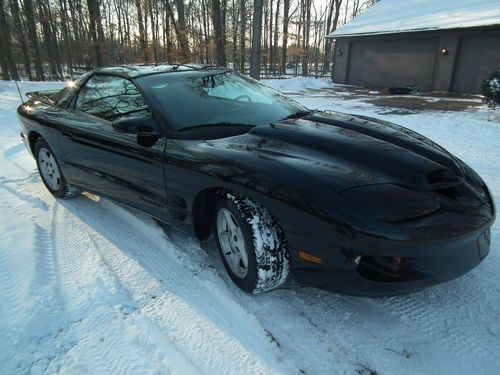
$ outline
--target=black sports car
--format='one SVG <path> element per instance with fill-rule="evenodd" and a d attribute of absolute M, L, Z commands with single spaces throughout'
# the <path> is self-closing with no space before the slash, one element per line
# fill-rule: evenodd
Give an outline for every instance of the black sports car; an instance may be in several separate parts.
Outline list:
<path fill-rule="evenodd" d="M 374 296 L 406 293 L 455 278 L 476 267 L 489 252 L 490 229 L 495 217 L 494 203 L 485 183 L 470 167 L 425 137 L 398 125 L 372 118 L 341 113 L 312 111 L 253 80 L 227 69 L 185 65 L 125 66 L 96 69 L 60 91 L 30 93 L 30 101 L 18 107 L 23 139 L 35 158 L 43 181 L 49 191 L 58 198 L 68 198 L 87 190 L 143 210 L 159 220 L 170 223 L 176 222 L 204 241 L 214 232 L 225 268 L 234 282 L 245 292 L 259 292 L 279 287 L 291 276 L 296 282 L 350 294 Z"/>

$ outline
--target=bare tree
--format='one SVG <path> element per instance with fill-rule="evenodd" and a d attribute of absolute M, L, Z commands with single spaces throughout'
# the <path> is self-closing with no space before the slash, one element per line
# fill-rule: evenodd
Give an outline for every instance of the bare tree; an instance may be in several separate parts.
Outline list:
<path fill-rule="evenodd" d="M 226 43 L 225 39 L 222 13 L 221 12 L 221 5 L 220 0 L 212 0 L 212 13 L 216 44 L 216 64 L 219 66 L 226 66 L 226 56 L 225 47 Z"/>
<path fill-rule="evenodd" d="M 342 0 L 331 0 L 329 6 L 328 13 L 328 17 L 326 23 L 326 33 L 329 34 L 336 30 L 338 23 L 342 2 Z M 332 51 L 332 39 L 327 37 L 325 44 L 324 56 L 323 63 L 323 74 L 327 73 L 329 70 L 330 58 Z M 333 20 L 332 24 L 332 16 L 334 13 Z"/>
<path fill-rule="evenodd" d="M 302 48 L 303 48 L 302 71 L 302 75 L 307 76 L 309 72 L 309 46 L 310 32 L 311 14 L 311 10 L 312 0 L 302 0 L 302 17 L 303 29 L 302 27 L 303 32 L 302 39 L 303 43 Z"/>
<path fill-rule="evenodd" d="M 246 60 L 246 24 L 247 20 L 246 19 L 247 15 L 246 10 L 246 0 L 240 0 L 240 62 L 241 72 L 244 72 Z"/>
<path fill-rule="evenodd" d="M 22 58 L 25 69 L 26 74 L 29 80 L 33 80 L 31 69 L 31 64 L 28 47 L 25 34 L 25 31 L 22 24 L 20 9 L 19 5 L 18 0 L 11 0 L 10 3 L 11 13 L 13 20 L 13 24 L 16 31 L 20 46 L 22 55 Z"/>
<path fill-rule="evenodd" d="M 148 51 L 148 43 L 146 38 L 146 32 L 144 24 L 143 11 L 142 7 L 141 0 L 135 0 L 135 3 L 137 11 L 137 16 L 139 32 L 139 42 L 141 50 L 142 50 L 144 62 L 149 60 Z"/>
<path fill-rule="evenodd" d="M 276 70 L 276 62 L 278 58 L 278 26 L 280 10 L 280 0 L 278 0 L 277 3 L 275 15 L 274 34 L 273 46 L 271 58 L 271 67 L 274 73 Z"/>
<path fill-rule="evenodd" d="M 259 78 L 263 69 L 274 74 L 278 71 L 285 74 L 287 64 L 293 61 L 296 75 L 299 68 L 304 75 L 322 72 L 327 73 L 331 63 L 332 40 L 324 38 L 325 34 L 335 30 L 344 13 L 345 21 L 361 12 L 378 0 L 328 0 L 328 4 L 317 9 L 313 0 L 221 0 L 1 0 L 0 27 L 0 63 L 3 78 L 15 78 L 18 68 L 24 71 L 26 77 L 41 80 L 48 74 L 53 78 L 63 78 L 64 73 L 72 76 L 76 67 L 148 61 L 161 62 L 215 64 L 225 66 L 230 62 L 234 68 L 245 72 L 249 59 L 252 77 Z M 31 66 L 34 61 L 34 73 Z"/>
<path fill-rule="evenodd" d="M 177 10 L 178 16 L 176 32 L 180 47 L 180 62 L 185 63 L 190 61 L 190 57 L 191 53 L 189 47 L 188 35 L 187 32 L 185 16 L 184 0 L 176 0 Z"/>
<path fill-rule="evenodd" d="M 95 53 L 96 60 L 95 61 L 97 66 L 103 66 L 105 62 L 102 49 L 102 43 L 104 38 L 104 34 L 102 26 L 102 19 L 98 0 L 87 0 L 88 10 L 89 14 L 90 32 L 92 40 Z"/>
<path fill-rule="evenodd" d="M 11 40 L 10 30 L 6 15 L 4 4 L 4 0 L 0 0 L 0 65 L 2 69 L 2 76 L 4 80 L 10 80 L 10 77 L 12 74 L 12 78 L 17 79 L 17 71 L 12 53 L 12 49 Z"/>
<path fill-rule="evenodd" d="M 254 0 L 254 12 L 252 38 L 251 58 L 250 65 L 250 76 L 256 79 L 260 79 L 260 62 L 261 42 L 262 20 L 262 6 L 263 8 L 262 0 Z"/>
<path fill-rule="evenodd" d="M 290 4 L 290 0 L 284 0 L 284 8 L 283 23 L 282 56 L 282 73 L 284 74 L 286 73 L 287 59 L 287 50 L 288 38 L 289 16 Z"/>
<path fill-rule="evenodd" d="M 24 0 L 24 10 L 27 22 L 28 33 L 30 41 L 34 51 L 35 63 L 36 79 L 42 81 L 45 79 L 42 61 L 40 53 L 39 41 L 38 36 L 36 30 L 36 25 L 34 15 L 32 0 Z"/>

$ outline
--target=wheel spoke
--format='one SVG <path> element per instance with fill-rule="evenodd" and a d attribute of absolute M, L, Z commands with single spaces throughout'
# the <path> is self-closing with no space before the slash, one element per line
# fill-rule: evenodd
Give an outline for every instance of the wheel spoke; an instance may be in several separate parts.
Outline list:
<path fill-rule="evenodd" d="M 219 233 L 219 239 L 225 241 L 229 241 L 229 232 L 227 229 L 226 231 L 220 232 Z"/>
<path fill-rule="evenodd" d="M 232 217 L 231 213 L 227 210 L 225 211 L 224 212 L 224 216 L 228 226 L 229 227 L 230 231 L 234 231 L 236 228 L 233 217 Z"/>
<path fill-rule="evenodd" d="M 57 191 L 60 187 L 61 182 L 60 173 L 57 164 L 53 155 L 46 149 L 42 148 L 38 154 L 38 160 L 40 168 L 40 172 L 45 182 L 52 189 Z"/>
<path fill-rule="evenodd" d="M 230 211 L 225 208 L 221 208 L 217 214 L 216 222 L 218 239 L 222 253 L 227 265 L 230 269 L 233 275 L 239 278 L 243 278 L 246 277 L 248 270 L 248 257 L 246 251 L 244 237 L 236 219 Z"/>

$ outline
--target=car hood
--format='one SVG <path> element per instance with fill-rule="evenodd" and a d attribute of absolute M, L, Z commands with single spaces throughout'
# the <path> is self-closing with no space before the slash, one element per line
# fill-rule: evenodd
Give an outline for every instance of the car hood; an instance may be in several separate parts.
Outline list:
<path fill-rule="evenodd" d="M 464 179 L 462 169 L 458 161 L 444 149 L 423 136 L 403 127 L 376 119 L 333 112 L 334 113 L 318 113 L 299 119 L 283 121 L 256 127 L 244 135 L 231 138 L 232 147 L 239 146 L 262 157 L 268 156 L 290 167 L 305 177 L 321 181 L 337 191 L 370 184 L 391 183 L 422 191 L 442 189 L 460 184 Z"/>

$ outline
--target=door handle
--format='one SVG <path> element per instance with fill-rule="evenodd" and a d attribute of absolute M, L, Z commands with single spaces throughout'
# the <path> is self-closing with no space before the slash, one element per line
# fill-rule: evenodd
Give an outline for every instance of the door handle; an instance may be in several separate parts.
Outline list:
<path fill-rule="evenodd" d="M 62 135 L 66 137 L 71 138 L 73 137 L 73 134 L 69 132 L 62 131 Z"/>

